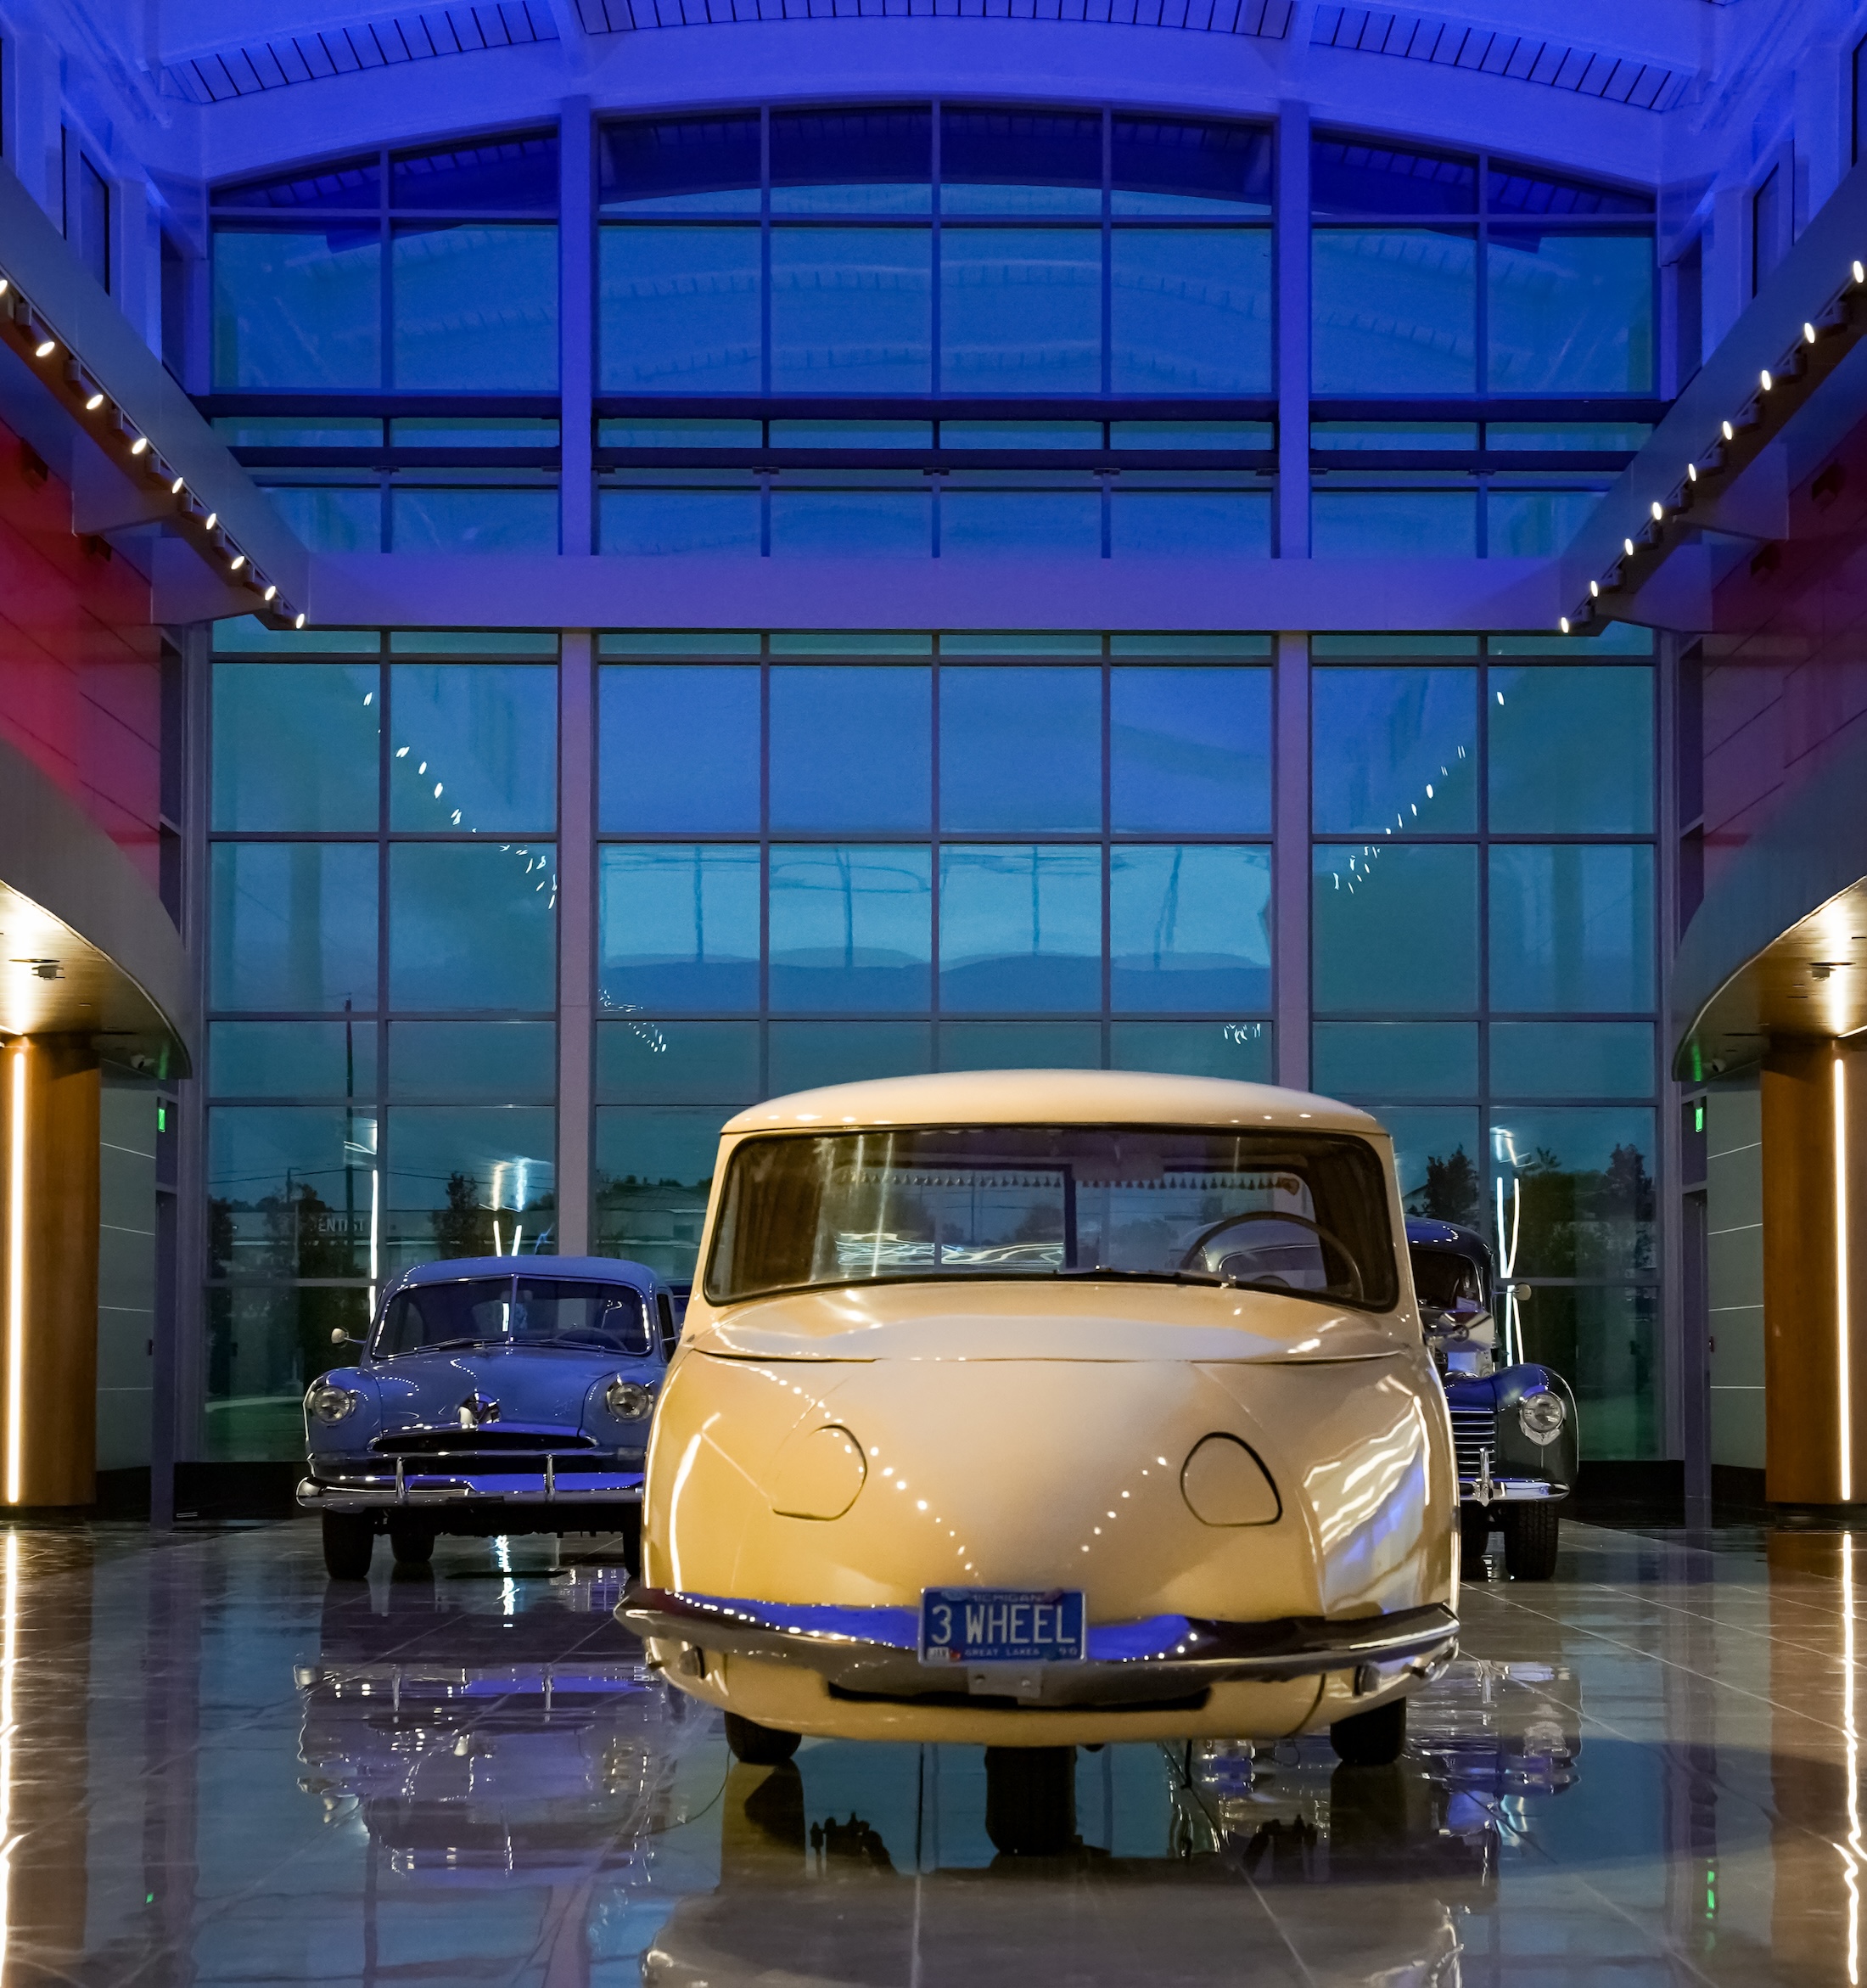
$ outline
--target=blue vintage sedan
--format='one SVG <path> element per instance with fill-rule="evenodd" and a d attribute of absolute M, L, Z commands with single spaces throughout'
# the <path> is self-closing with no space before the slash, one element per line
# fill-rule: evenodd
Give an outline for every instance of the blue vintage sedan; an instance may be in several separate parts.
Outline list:
<path fill-rule="evenodd" d="M 614 1259 L 528 1255 L 435 1261 L 411 1269 L 388 1288 L 358 1366 L 328 1372 L 310 1388 L 304 1403 L 310 1473 L 299 1486 L 298 1503 L 322 1515 L 326 1567 L 334 1579 L 364 1579 L 378 1530 L 386 1530 L 398 1563 L 419 1564 L 429 1559 L 436 1535 L 623 1531 L 634 1564 L 649 1422 L 678 1333 L 673 1292 L 642 1264 Z"/>

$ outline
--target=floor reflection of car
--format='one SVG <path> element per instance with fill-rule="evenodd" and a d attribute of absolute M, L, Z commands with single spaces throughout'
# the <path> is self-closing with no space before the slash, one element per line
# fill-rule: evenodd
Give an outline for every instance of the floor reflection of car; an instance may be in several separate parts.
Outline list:
<path fill-rule="evenodd" d="M 408 1271 L 388 1288 L 357 1367 L 327 1372 L 309 1390 L 304 1405 L 310 1473 L 298 1488 L 300 1506 L 322 1514 L 326 1565 L 334 1579 L 361 1579 L 367 1573 L 378 1530 L 386 1530 L 399 1564 L 424 1564 L 439 1533 L 491 1536 L 533 1533 L 637 1532 L 648 1423 L 677 1336 L 673 1294 L 648 1267 L 622 1260 L 523 1255 L 433 1262 Z"/>
<path fill-rule="evenodd" d="M 1516 1357 L 1522 1350 L 1500 1326 L 1500 1299 L 1489 1246 L 1472 1231 L 1431 1218 L 1411 1217 L 1405 1227 L 1415 1286 L 1429 1345 L 1445 1385 L 1457 1462 L 1463 1558 L 1468 1569 L 1480 1561 L 1494 1528 L 1504 1533 L 1506 1570 L 1515 1578 L 1543 1581 L 1554 1576 L 1559 1546 L 1560 1506 L 1576 1482 L 1579 1430 L 1569 1384 L 1551 1367 Z"/>
<path fill-rule="evenodd" d="M 1130 1073 L 1017 1070 L 896 1079 L 833 1087 L 754 1106 L 725 1126 L 695 1291 L 654 1427 L 646 1496 L 642 1583 L 623 1612 L 679 1688 L 720 1707 L 738 1757 L 770 1765 L 809 1736 L 984 1743 L 1004 1777 L 1028 1777 L 1035 1805 L 1071 1745 L 1125 1739 L 1328 1731 L 1345 1761 L 1391 1761 L 1403 1743 L 1406 1699 L 1455 1644 L 1453 1463 L 1438 1381 L 1411 1303 L 1389 1141 L 1374 1120 L 1344 1104 L 1273 1087 Z"/>

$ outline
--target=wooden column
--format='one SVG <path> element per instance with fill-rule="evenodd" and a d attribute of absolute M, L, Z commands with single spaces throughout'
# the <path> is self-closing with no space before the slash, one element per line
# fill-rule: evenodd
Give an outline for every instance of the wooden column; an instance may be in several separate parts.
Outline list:
<path fill-rule="evenodd" d="M 96 1339 L 99 1205 L 99 1070 L 87 1041 L 76 1036 L 14 1037 L 0 1053 L 0 1123 L 5 1132 L 0 1166 L 4 1193 L 0 1238 L 0 1504 L 16 1507 L 88 1506 L 95 1499 Z"/>
<path fill-rule="evenodd" d="M 1761 1081 L 1767 1497 L 1773 1502 L 1821 1504 L 1867 1502 L 1867 1445 L 1862 1442 L 1867 1374 L 1867 1085 L 1860 1051 L 1831 1040 L 1782 1043 L 1766 1059 Z"/>

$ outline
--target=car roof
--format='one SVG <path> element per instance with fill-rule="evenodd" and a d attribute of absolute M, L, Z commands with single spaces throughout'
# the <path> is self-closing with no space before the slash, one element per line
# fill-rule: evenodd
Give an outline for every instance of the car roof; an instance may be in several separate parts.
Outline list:
<path fill-rule="evenodd" d="M 1210 1127 L 1276 1126 L 1288 1130 L 1325 1130 L 1379 1136 L 1384 1130 L 1372 1116 L 1342 1102 L 1294 1090 L 1230 1080 L 1130 1071 L 1030 1069 L 950 1073 L 877 1079 L 797 1092 L 750 1107 L 726 1122 L 725 1134 L 821 1127 L 974 1124 L 1168 1125 Z"/>
<path fill-rule="evenodd" d="M 1408 1244 L 1434 1246 L 1449 1250 L 1489 1267 L 1493 1263 L 1492 1252 L 1487 1241 L 1474 1231 L 1434 1218 L 1410 1216 L 1405 1225 Z"/>
<path fill-rule="evenodd" d="M 474 1278 L 523 1276 L 626 1283 L 642 1289 L 653 1289 L 657 1281 L 654 1272 L 644 1265 L 631 1261 L 608 1257 L 558 1255 L 526 1253 L 522 1255 L 437 1260 L 412 1266 L 395 1280 L 396 1287 L 451 1282 Z"/>

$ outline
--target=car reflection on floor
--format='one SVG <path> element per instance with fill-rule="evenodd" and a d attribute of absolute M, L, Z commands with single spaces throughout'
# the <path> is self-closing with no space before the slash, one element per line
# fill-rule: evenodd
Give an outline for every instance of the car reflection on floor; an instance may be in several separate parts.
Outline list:
<path fill-rule="evenodd" d="M 376 1876 L 365 1891 L 366 1916 L 436 1890 L 539 1886 L 553 1951 L 579 1957 L 565 1980 L 692 1988 L 784 1978 L 821 1982 L 1026 1980 L 1039 1954 L 1046 1977 L 1096 1983 L 1149 1978 L 1169 1954 L 1176 1981 L 1234 1980 L 1247 1953 L 1256 1981 L 1448 1983 L 1456 1979 L 1469 1920 L 1496 1901 L 1501 1845 L 1535 1805 L 1575 1780 L 1580 1749 L 1579 1692 L 1561 1667 L 1464 1659 L 1416 1701 L 1409 1754 L 1391 1769 L 1341 1766 L 1323 1738 L 1254 1748 L 1241 1743 L 1119 1745 L 1076 1755 L 1063 1855 L 1034 1859 L 995 1853 L 988 1834 L 982 1749 L 814 1741 L 776 1770 L 732 1763 L 710 1711 L 665 1688 L 609 1614 L 620 1569 L 482 1568 L 397 1580 L 327 1602 L 317 1657 L 299 1668 L 300 1786 L 336 1825 L 362 1823 Z"/>

